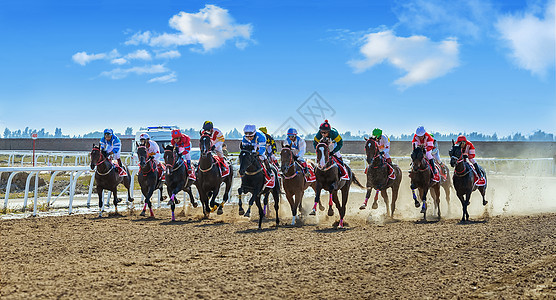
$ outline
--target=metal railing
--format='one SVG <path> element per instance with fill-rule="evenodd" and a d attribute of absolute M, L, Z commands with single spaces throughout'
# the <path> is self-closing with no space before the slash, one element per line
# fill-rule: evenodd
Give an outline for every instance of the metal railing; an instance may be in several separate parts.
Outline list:
<path fill-rule="evenodd" d="M 68 165 L 67 157 L 70 161 L 69 165 L 81 166 L 79 165 L 85 166 L 90 163 L 90 152 L 82 151 L 35 151 L 35 165 L 42 165 L 51 166 L 55 165 L 64 166 L 64 164 Z M 17 157 L 17 164 L 22 167 L 27 163 L 32 166 L 33 164 L 32 160 L 33 150 L 0 150 L 0 155 L 8 156 L 7 167 L 15 167 Z M 130 152 L 122 152 L 121 157 L 123 162 L 128 165 L 134 163 L 133 154 Z M 29 162 L 25 162 L 25 158 L 31 158 Z M 62 161 L 57 162 L 59 158 Z"/>

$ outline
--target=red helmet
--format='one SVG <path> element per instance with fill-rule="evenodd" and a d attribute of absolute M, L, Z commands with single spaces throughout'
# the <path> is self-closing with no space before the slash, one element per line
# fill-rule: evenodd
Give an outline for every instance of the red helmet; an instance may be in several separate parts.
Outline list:
<path fill-rule="evenodd" d="M 464 142 L 467 143 L 467 140 L 465 136 L 463 135 L 459 135 L 461 136 L 458 136 L 456 143 Z"/>
<path fill-rule="evenodd" d="M 172 130 L 171 134 L 172 138 L 177 138 L 181 136 L 181 133 L 179 129 L 176 129 Z"/>

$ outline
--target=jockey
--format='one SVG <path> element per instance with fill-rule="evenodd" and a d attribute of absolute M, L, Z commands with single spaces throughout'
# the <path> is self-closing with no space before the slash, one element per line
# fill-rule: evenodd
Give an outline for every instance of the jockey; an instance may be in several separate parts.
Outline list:
<path fill-rule="evenodd" d="M 261 161 L 265 161 L 266 157 L 266 140 L 263 134 L 256 131 L 255 125 L 245 125 L 244 130 L 244 136 L 241 144 L 245 146 L 250 145 L 254 147 L 254 151 L 258 153 Z"/>
<path fill-rule="evenodd" d="M 432 137 L 428 134 L 423 126 L 419 126 L 417 129 L 412 141 L 413 149 L 414 149 L 419 146 L 423 145 L 425 147 L 426 153 L 426 158 L 428 159 L 432 169 L 434 175 L 436 175 L 436 170 L 433 157 L 431 152 L 434 148 L 434 141 Z"/>
<path fill-rule="evenodd" d="M 145 146 L 147 151 L 147 159 L 152 156 L 158 166 L 160 163 L 161 155 L 160 151 L 159 146 L 156 142 L 151 142 L 150 140 L 150 136 L 146 133 L 142 133 L 140 136 L 140 145 Z"/>
<path fill-rule="evenodd" d="M 275 141 L 272 137 L 272 136 L 267 133 L 267 128 L 265 127 L 260 127 L 259 130 L 265 135 L 266 141 L 266 153 L 267 157 L 271 159 L 272 161 L 273 162 L 277 164 L 277 159 L 275 155 L 277 151 L 277 147 Z"/>
<path fill-rule="evenodd" d="M 472 163 L 480 178 L 481 180 L 483 177 L 483 175 L 477 163 L 474 159 L 475 157 L 475 148 L 473 144 L 472 143 L 468 141 L 464 135 L 460 135 L 457 139 L 456 144 L 459 144 L 462 150 L 462 154 L 464 159 L 466 159 L 466 158 Z"/>
<path fill-rule="evenodd" d="M 190 154 L 191 146 L 190 137 L 185 134 L 181 133 L 180 129 L 174 129 L 171 133 L 172 138 L 171 143 L 174 146 L 178 147 L 178 154 L 182 156 L 186 159 L 188 170 L 188 176 L 195 180 L 195 173 L 191 166 L 191 158 Z"/>
<path fill-rule="evenodd" d="M 113 155 L 113 158 L 117 160 L 119 165 L 123 167 L 120 157 L 121 142 L 119 138 L 117 136 L 113 134 L 113 130 L 111 129 L 105 129 L 104 132 L 104 137 L 100 139 L 100 144 L 101 150 L 107 151 L 108 155 Z"/>
<path fill-rule="evenodd" d="M 218 129 L 213 127 L 213 123 L 210 121 L 205 121 L 202 129 L 201 136 L 206 134 L 210 137 L 211 143 L 211 148 L 224 163 L 220 164 L 221 170 L 221 174 L 224 174 L 226 169 L 225 162 L 225 156 L 223 151 L 223 147 L 225 139 L 223 133 Z"/>
<path fill-rule="evenodd" d="M 224 154 L 222 148 L 222 146 L 225 140 L 223 133 L 218 129 L 213 127 L 213 123 L 210 121 L 205 121 L 203 125 L 203 129 L 201 133 L 201 135 L 208 134 L 211 140 L 211 147 L 216 153 L 220 158 L 224 159 Z"/>
<path fill-rule="evenodd" d="M 304 169 L 304 172 L 307 173 L 307 169 L 308 167 L 306 162 L 304 159 L 304 155 L 306 151 L 306 144 L 305 140 L 297 136 L 297 130 L 294 128 L 289 128 L 287 132 L 287 137 L 284 141 L 284 145 L 289 145 L 291 148 L 293 153 L 296 160 L 300 162 Z"/>
<path fill-rule="evenodd" d="M 375 138 L 376 139 L 379 151 L 383 153 L 386 160 L 390 165 L 392 165 L 392 161 L 389 153 L 390 147 L 390 141 L 388 137 L 386 135 L 382 134 L 382 130 L 378 128 L 375 128 L 372 132 L 372 134 Z"/>
<path fill-rule="evenodd" d="M 343 161 L 340 152 L 339 152 L 343 145 L 343 141 L 341 137 L 336 129 L 331 127 L 327 119 L 319 126 L 319 131 L 314 138 L 313 143 L 315 149 L 322 138 L 327 137 L 331 140 L 329 147 L 332 148 L 330 155 L 334 155 L 343 166 Z"/>

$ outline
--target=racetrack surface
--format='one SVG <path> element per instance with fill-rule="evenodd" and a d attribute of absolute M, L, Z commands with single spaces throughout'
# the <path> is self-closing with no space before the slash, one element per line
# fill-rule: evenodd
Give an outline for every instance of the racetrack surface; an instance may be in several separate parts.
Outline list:
<path fill-rule="evenodd" d="M 329 218 L 319 211 L 320 220 L 311 226 L 307 216 L 305 226 L 272 228 L 273 218 L 264 222 L 262 231 L 256 230 L 256 223 L 237 215 L 237 206 L 227 206 L 223 216 L 211 215 L 210 219 L 200 220 L 200 209 L 190 209 L 175 222 L 169 222 L 170 212 L 166 210 L 155 210 L 156 218 L 139 217 L 137 212 L 122 211 L 123 216 L 110 216 L 99 219 L 94 215 L 34 218 L 0 221 L 0 299 L 56 298 L 69 299 L 81 298 L 110 299 L 137 298 L 158 299 L 181 298 L 228 299 L 232 298 L 283 299 L 356 299 L 477 298 L 541 298 L 554 299 L 556 295 L 556 214 L 544 214 L 529 216 L 503 216 L 476 218 L 474 222 L 462 224 L 453 219 L 429 222 L 411 220 L 388 222 L 379 225 L 347 217 L 349 226 L 341 231 L 330 226 L 337 216 Z M 291 215 L 285 215 L 281 224 L 289 223 Z"/>

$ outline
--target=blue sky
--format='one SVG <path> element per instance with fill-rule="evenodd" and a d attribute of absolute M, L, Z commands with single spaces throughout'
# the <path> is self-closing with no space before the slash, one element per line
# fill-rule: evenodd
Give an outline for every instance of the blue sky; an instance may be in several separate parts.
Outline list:
<path fill-rule="evenodd" d="M 432 131 L 496 133 L 500 136 L 520 132 L 528 134 L 538 129 L 555 134 L 556 122 L 555 35 L 554 1 L 431 1 L 423 0 L 397 1 L 55 1 L 4 0 L 0 4 L 0 25 L 2 32 L 0 47 L 0 129 L 44 128 L 52 133 L 59 126 L 65 134 L 81 134 L 110 127 L 123 132 L 127 126 L 135 128 L 163 124 L 199 128 L 206 119 L 225 131 L 251 123 L 267 126 L 271 132 L 295 122 L 306 131 L 312 131 L 314 124 L 304 119 L 296 110 L 316 91 L 333 110 L 321 113 L 340 131 L 368 131 L 379 126 L 387 134 L 411 133 L 421 124 Z"/>

